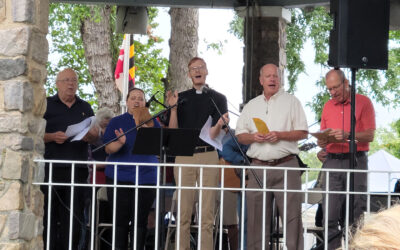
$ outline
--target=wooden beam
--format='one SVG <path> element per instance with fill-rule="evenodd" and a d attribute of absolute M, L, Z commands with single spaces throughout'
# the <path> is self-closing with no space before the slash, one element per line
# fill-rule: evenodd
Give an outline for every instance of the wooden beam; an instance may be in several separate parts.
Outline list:
<path fill-rule="evenodd" d="M 51 0 L 51 2 L 77 3 L 84 4 L 109 4 L 113 5 L 134 6 L 148 6 L 171 7 L 206 8 L 232 8 L 242 6 L 246 6 L 247 0 L 181 0 L 173 0 L 175 1 L 167 0 Z M 256 5 L 263 6 L 271 6 L 294 7 L 316 6 L 319 5 L 328 5 L 330 0 L 258 0 Z M 250 6 L 253 2 L 249 1 Z"/>

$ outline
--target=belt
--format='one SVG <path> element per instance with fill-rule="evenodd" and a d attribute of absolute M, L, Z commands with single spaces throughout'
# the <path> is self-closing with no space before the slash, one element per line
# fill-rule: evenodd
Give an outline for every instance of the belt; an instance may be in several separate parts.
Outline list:
<path fill-rule="evenodd" d="M 254 158 L 253 157 L 252 162 L 258 164 L 256 165 L 260 165 L 275 166 L 281 164 L 288 161 L 292 160 L 295 156 L 294 154 L 290 154 L 290 155 L 283 157 L 279 159 L 277 159 L 265 161 Z"/>
<path fill-rule="evenodd" d="M 336 159 L 341 160 L 350 159 L 350 155 L 352 155 L 349 153 L 328 153 L 328 158 L 332 159 Z M 360 157 L 365 156 L 367 155 L 367 151 L 357 151 L 356 153 L 356 157 Z"/>
<path fill-rule="evenodd" d="M 215 151 L 215 148 L 211 146 L 197 146 L 196 148 L 195 146 L 194 153 L 201 153 Z"/>

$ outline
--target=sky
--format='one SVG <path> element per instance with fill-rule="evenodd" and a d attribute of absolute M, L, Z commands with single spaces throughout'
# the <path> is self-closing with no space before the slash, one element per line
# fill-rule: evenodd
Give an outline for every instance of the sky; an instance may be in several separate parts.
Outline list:
<path fill-rule="evenodd" d="M 199 30 L 199 55 L 206 60 L 209 73 L 207 79 L 207 83 L 214 89 L 225 95 L 228 101 L 228 109 L 239 114 L 239 106 L 242 102 L 242 84 L 243 52 L 244 44 L 238 39 L 228 32 L 230 22 L 233 18 L 234 12 L 228 9 L 200 9 Z M 308 124 L 310 125 L 316 122 L 314 114 L 310 108 L 305 105 L 312 101 L 312 97 L 319 91 L 325 91 L 315 87 L 316 81 L 325 75 L 326 71 L 322 70 L 320 66 L 313 63 L 314 57 L 314 52 L 311 41 L 307 41 L 301 53 L 301 57 L 306 66 L 306 73 L 302 73 L 299 77 L 295 94 L 303 105 L 307 118 Z M 168 8 L 160 8 L 159 15 L 156 21 L 160 25 L 153 30 L 154 35 L 163 37 L 165 42 L 161 45 L 165 57 L 169 58 L 169 51 L 168 40 L 170 36 L 170 20 L 168 12 Z M 391 108 L 383 107 L 373 101 L 375 109 L 377 127 L 389 126 L 388 124 L 400 118 L 400 109 L 396 110 Z M 214 50 L 207 50 L 207 44 L 213 42 L 222 42 L 223 48 L 221 54 Z M 235 128 L 237 119 L 236 115 L 230 114 L 230 127 Z M 309 131 L 318 131 L 318 125 L 314 125 Z M 349 79 L 351 75 L 346 75 Z"/>

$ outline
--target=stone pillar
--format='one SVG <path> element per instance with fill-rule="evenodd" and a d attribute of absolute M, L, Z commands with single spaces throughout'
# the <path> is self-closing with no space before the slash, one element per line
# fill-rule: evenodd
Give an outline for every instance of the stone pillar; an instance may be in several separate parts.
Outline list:
<path fill-rule="evenodd" d="M 43 229 L 42 223 L 43 213 L 43 196 L 38 186 L 32 184 L 33 182 L 43 180 L 43 175 L 39 170 L 39 166 L 32 161 L 36 158 L 43 158 L 44 144 L 43 139 L 45 124 L 43 117 L 46 107 L 44 84 L 46 77 L 46 64 L 48 56 L 48 44 L 46 37 L 48 30 L 48 22 L 49 0 L 0 0 L 0 249 L 26 250 L 31 249 L 43 249 L 42 233 Z"/>
<path fill-rule="evenodd" d="M 286 24 L 290 22 L 291 15 L 290 11 L 281 7 L 251 7 L 247 10 L 246 8 L 236 8 L 237 14 L 245 19 L 244 28 L 244 38 L 245 42 L 244 55 L 244 59 L 245 63 L 243 73 L 243 103 L 245 104 L 251 99 L 262 93 L 262 88 L 259 82 L 259 75 L 260 69 L 264 64 L 273 63 L 279 66 L 282 84 L 283 86 L 283 74 L 286 63 L 286 31 L 285 33 Z"/>

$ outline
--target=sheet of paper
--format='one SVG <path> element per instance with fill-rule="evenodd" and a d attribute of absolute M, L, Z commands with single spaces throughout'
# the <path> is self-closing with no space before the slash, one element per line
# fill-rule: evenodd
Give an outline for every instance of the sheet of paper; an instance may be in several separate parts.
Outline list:
<path fill-rule="evenodd" d="M 330 136 L 329 133 L 332 130 L 329 128 L 322 131 L 312 132 L 310 134 L 320 140 L 326 140 L 330 143 L 334 142 L 338 142 L 340 141 L 336 140 L 334 136 Z"/>
<path fill-rule="evenodd" d="M 258 118 L 253 118 L 253 122 L 254 122 L 257 129 L 259 133 L 264 134 L 268 134 L 269 132 L 269 131 L 268 127 L 264 121 Z"/>
<path fill-rule="evenodd" d="M 79 123 L 68 126 L 66 131 L 65 134 L 69 137 L 73 137 L 71 141 L 81 140 L 87 133 L 91 127 L 91 126 L 95 120 L 95 116 L 92 116 L 88 118 Z"/>
<path fill-rule="evenodd" d="M 223 136 L 224 138 L 225 133 L 222 129 L 218 136 L 214 139 L 211 139 L 210 136 L 210 132 L 212 121 L 212 119 L 210 115 L 208 119 L 201 129 L 199 137 L 204 141 L 217 149 L 222 151 L 222 146 L 223 148 L 222 141 Z"/>
<path fill-rule="evenodd" d="M 329 135 L 328 136 L 330 129 L 325 129 L 327 130 L 312 132 L 310 132 L 310 134 L 318 139 L 322 140 L 323 139 L 328 139 Z"/>

